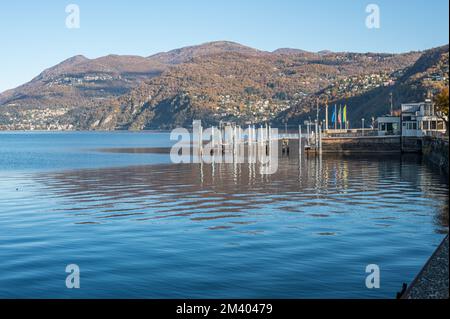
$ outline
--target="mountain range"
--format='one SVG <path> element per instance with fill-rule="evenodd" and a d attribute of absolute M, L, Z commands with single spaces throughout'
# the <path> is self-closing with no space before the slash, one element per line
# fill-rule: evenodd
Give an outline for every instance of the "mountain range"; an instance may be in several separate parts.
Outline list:
<path fill-rule="evenodd" d="M 321 115 L 323 119 L 323 104 L 348 104 L 349 121 L 354 125 L 363 117 L 369 118 L 387 113 L 390 107 L 390 93 L 394 98 L 395 109 L 399 107 L 400 103 L 422 101 L 427 90 L 435 91 L 448 84 L 448 45 L 421 52 L 411 52 L 400 54 L 335 52 L 328 51 L 310 52 L 297 49 L 285 48 L 270 52 L 254 49 L 237 43 L 223 41 L 182 48 L 146 57 L 110 55 L 91 60 L 80 54 L 44 71 L 28 83 L 0 94 L 0 129 L 49 129 L 116 130 L 169 129 L 174 127 L 191 125 L 193 119 L 201 119 L 208 124 L 216 124 L 222 121 L 234 121 L 241 124 L 269 122 L 276 124 L 294 124 L 316 115 L 316 104 L 320 105 Z"/>

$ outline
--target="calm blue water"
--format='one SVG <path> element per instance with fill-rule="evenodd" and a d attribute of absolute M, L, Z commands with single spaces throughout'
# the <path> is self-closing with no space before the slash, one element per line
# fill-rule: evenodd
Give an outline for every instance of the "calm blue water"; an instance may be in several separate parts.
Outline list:
<path fill-rule="evenodd" d="M 157 148 L 170 146 L 169 135 L 164 133 L 120 133 L 0 133 L 0 298 L 32 297 L 37 298 L 230 298 L 394 298 L 402 283 L 411 281 L 443 238 L 447 229 L 444 215 L 448 207 L 448 185 L 442 176 L 425 165 L 416 157 L 342 157 L 324 156 L 321 160 L 312 157 L 299 164 L 298 158 L 283 159 L 276 175 L 259 176 L 257 167 L 248 164 L 228 165 L 170 164 L 169 156 L 163 153 L 132 153 L 104 150 L 122 148 Z M 365 269 L 368 264 L 379 264 L 381 271 L 381 289 L 370 290 L 365 287 Z M 65 266 L 76 263 L 81 268 L 81 289 L 66 289 Z"/>

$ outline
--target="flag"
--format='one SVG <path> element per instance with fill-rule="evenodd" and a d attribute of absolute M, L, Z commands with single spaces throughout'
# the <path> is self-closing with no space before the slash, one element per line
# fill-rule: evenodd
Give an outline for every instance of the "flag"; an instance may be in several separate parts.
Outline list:
<path fill-rule="evenodd" d="M 343 123 L 347 123 L 347 105 L 345 105 L 343 111 Z"/>
<path fill-rule="evenodd" d="M 342 124 L 342 106 L 340 105 L 338 116 L 338 123 L 341 124 Z"/>
<path fill-rule="evenodd" d="M 336 104 L 332 115 L 332 119 L 331 119 L 333 124 L 337 123 L 336 122 Z"/>

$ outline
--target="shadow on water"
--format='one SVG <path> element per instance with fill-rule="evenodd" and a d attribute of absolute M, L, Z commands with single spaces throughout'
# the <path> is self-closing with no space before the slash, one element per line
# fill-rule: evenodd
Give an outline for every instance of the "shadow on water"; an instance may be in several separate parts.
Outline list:
<path fill-rule="evenodd" d="M 166 147 L 154 147 L 152 148 L 104 148 L 94 149 L 95 151 L 105 153 L 109 153 L 128 154 L 169 154 L 171 149 L 172 148 Z"/>
<path fill-rule="evenodd" d="M 448 199 L 447 199 L 444 205 L 439 209 L 437 214 L 435 218 L 435 223 L 444 229 L 439 229 L 438 232 L 444 234 L 448 233 L 449 223 L 449 204 Z"/>

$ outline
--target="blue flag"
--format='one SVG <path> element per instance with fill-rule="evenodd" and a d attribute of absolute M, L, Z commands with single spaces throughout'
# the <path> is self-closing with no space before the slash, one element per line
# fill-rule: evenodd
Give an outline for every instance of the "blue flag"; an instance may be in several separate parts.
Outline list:
<path fill-rule="evenodd" d="M 331 118 L 333 125 L 336 121 L 336 104 L 332 115 L 332 120 Z"/>

